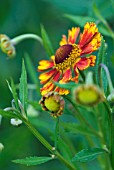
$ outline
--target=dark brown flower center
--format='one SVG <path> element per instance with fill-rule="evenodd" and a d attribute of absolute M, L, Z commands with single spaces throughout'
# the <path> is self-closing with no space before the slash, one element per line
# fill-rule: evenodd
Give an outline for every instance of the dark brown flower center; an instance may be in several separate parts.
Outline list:
<path fill-rule="evenodd" d="M 62 63 L 65 59 L 69 57 L 70 52 L 72 51 L 73 47 L 72 45 L 68 44 L 69 45 L 64 45 L 58 48 L 55 55 L 55 63 L 57 64 Z"/>
<path fill-rule="evenodd" d="M 77 59 L 80 55 L 81 50 L 77 44 L 71 44 L 73 45 L 69 44 L 65 44 L 67 45 L 64 45 L 58 48 L 55 54 L 55 66 L 58 71 L 62 71 L 63 72 L 70 67 L 70 68 L 76 63 Z"/>

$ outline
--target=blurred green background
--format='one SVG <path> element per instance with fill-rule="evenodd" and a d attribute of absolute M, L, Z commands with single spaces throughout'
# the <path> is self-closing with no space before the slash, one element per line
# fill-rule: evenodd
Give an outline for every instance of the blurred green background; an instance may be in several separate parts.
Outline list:
<path fill-rule="evenodd" d="M 40 28 L 40 24 L 43 24 L 49 36 L 55 50 L 59 47 L 59 43 L 62 34 L 67 34 L 67 30 L 74 26 L 78 26 L 71 21 L 64 17 L 64 14 L 68 14 L 94 17 L 95 15 L 93 11 L 93 4 L 95 3 L 103 16 L 108 22 L 112 29 L 114 30 L 114 4 L 113 0 L 94 0 L 96 1 L 89 0 L 85 0 L 81 1 L 77 0 L 32 0 L 0 0 L 0 33 L 5 34 L 12 38 L 21 34 L 28 33 L 33 33 L 41 35 Z M 40 166 L 28 167 L 12 163 L 11 160 L 19 158 L 23 158 L 27 156 L 39 156 L 41 155 L 48 156 L 48 152 L 33 136 L 23 125 L 18 128 L 14 127 L 10 124 L 9 120 L 3 118 L 0 127 L 0 140 L 4 145 L 5 147 L 3 151 L 0 155 L 0 170 L 16 170 L 14 169 L 23 170 L 29 169 L 32 170 L 45 170 L 49 169 L 52 170 L 65 169 L 61 164 L 56 161 L 50 162 Z M 43 47 L 39 43 L 34 40 L 26 40 L 16 46 L 16 50 L 17 54 L 15 58 L 10 60 L 7 59 L 7 56 L 0 51 L 0 108 L 11 106 L 12 97 L 9 90 L 7 86 L 6 80 L 9 80 L 11 76 L 16 84 L 18 84 L 21 72 L 21 65 L 25 52 L 27 52 L 30 56 L 37 73 L 37 67 L 39 59 L 45 59 L 47 55 Z M 108 46 L 107 53 L 107 57 L 112 79 L 114 80 L 113 68 L 114 62 L 113 47 L 113 41 L 110 37 L 106 36 L 104 38 Z M 48 120 L 48 122 L 52 123 L 52 130 L 53 128 L 53 122 L 48 115 L 43 115 L 44 120 Z M 46 136 L 48 136 L 48 132 L 44 129 L 40 128 L 42 133 Z M 98 170 L 97 164 L 91 170 Z M 28 82 L 31 82 L 29 75 L 28 76 Z"/>

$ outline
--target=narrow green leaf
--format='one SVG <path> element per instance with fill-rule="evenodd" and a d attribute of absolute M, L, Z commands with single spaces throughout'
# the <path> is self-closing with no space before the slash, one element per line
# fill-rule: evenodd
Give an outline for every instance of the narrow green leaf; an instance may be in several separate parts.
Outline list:
<path fill-rule="evenodd" d="M 15 103 L 16 109 L 19 110 L 18 101 L 18 95 L 17 94 L 15 85 L 13 79 L 11 79 L 11 85 L 12 93 Z"/>
<path fill-rule="evenodd" d="M 4 116 L 2 117 L 11 118 L 19 118 L 19 116 L 14 113 L 12 112 L 14 111 L 3 111 L 5 110 L 0 109 L 0 115 Z"/>
<path fill-rule="evenodd" d="M 106 94 L 107 94 L 108 81 L 106 73 L 104 69 L 102 69 L 101 72 L 102 78 L 102 82 L 105 95 Z M 102 62 L 103 64 L 107 65 L 107 55 L 106 52 Z"/>
<path fill-rule="evenodd" d="M 26 113 L 27 105 L 27 99 L 28 95 L 27 82 L 27 75 L 25 67 L 24 61 L 23 59 L 22 66 L 22 73 L 20 78 L 19 91 L 20 100 L 22 104 L 25 111 Z"/>
<path fill-rule="evenodd" d="M 101 34 L 105 35 L 105 36 L 112 37 L 112 36 L 107 28 L 107 27 L 104 27 L 104 25 L 102 23 L 101 24 L 98 24 L 99 31 Z M 101 24 L 102 24 L 102 25 Z"/>
<path fill-rule="evenodd" d="M 100 148 L 92 148 L 88 149 L 85 149 L 77 153 L 72 159 L 73 163 L 75 161 L 83 162 L 86 162 L 94 160 L 95 158 L 101 154 L 106 152 L 106 151 Z"/>
<path fill-rule="evenodd" d="M 114 34 L 110 27 L 109 26 L 107 22 L 101 14 L 99 10 L 96 5 L 95 3 L 93 6 L 93 10 L 96 16 L 104 25 L 109 32 L 112 38 L 114 38 Z"/>
<path fill-rule="evenodd" d="M 25 57 L 27 69 L 28 72 L 32 81 L 34 82 L 32 83 L 38 84 L 38 80 L 36 72 L 36 69 L 34 67 L 29 55 L 26 53 L 25 52 Z"/>
<path fill-rule="evenodd" d="M 79 124 L 75 123 L 66 123 L 62 122 L 61 125 L 62 126 L 63 126 L 65 131 L 73 134 L 81 134 L 85 135 L 94 136 L 93 132 L 90 130 L 92 129 L 90 129 L 86 127 L 86 128 L 83 126 Z"/>
<path fill-rule="evenodd" d="M 75 87 L 77 87 L 81 84 L 77 84 L 74 82 L 66 83 L 62 84 L 60 83 L 54 82 L 55 85 L 61 88 L 68 89 L 70 90 Z"/>
<path fill-rule="evenodd" d="M 26 157 L 25 159 L 21 159 L 13 160 L 12 162 L 25 165 L 30 166 L 42 164 L 47 162 L 53 159 L 52 157 Z"/>
<path fill-rule="evenodd" d="M 78 25 L 78 26 L 83 27 L 84 26 L 86 22 L 95 22 L 96 20 L 96 19 L 91 17 L 85 16 L 77 16 L 66 14 L 64 16 L 72 21 Z"/>
<path fill-rule="evenodd" d="M 37 77 L 36 71 L 30 58 L 28 54 L 26 52 L 25 57 L 26 63 L 28 74 L 29 72 L 30 77 L 34 84 L 36 84 L 36 86 L 38 94 L 40 94 L 40 85 L 38 79 L 38 75 Z"/>
<path fill-rule="evenodd" d="M 105 57 L 106 47 L 105 46 L 105 42 L 102 36 L 101 45 L 102 46 L 100 46 L 97 58 L 96 67 L 96 83 L 99 84 L 99 81 L 98 76 L 99 78 L 98 70 L 99 66 L 102 62 L 104 57 Z"/>
<path fill-rule="evenodd" d="M 41 33 L 43 41 L 44 49 L 45 47 L 46 51 L 48 54 L 50 56 L 54 54 L 54 51 L 51 43 L 49 38 L 43 25 L 41 25 Z"/>

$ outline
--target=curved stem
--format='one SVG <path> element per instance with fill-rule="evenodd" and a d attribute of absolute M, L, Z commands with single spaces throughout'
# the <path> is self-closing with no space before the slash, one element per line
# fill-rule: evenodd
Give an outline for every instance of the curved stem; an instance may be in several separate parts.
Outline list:
<path fill-rule="evenodd" d="M 114 168 L 114 128 L 113 117 L 112 112 L 110 108 L 111 107 L 109 107 L 107 102 L 104 102 L 105 107 L 108 113 L 109 119 L 110 133 L 110 149 L 109 147 L 110 151 L 110 159 L 112 167 L 113 170 Z"/>
<path fill-rule="evenodd" d="M 81 124 L 86 123 L 84 124 L 88 126 L 86 127 L 89 127 L 91 129 L 92 133 L 99 137 L 102 137 L 101 134 L 96 131 L 93 127 L 92 125 L 91 127 L 91 123 L 90 125 L 87 120 L 84 118 L 80 112 L 80 111 L 77 107 L 75 103 L 67 96 L 64 97 L 69 101 L 70 101 L 70 102 L 74 107 L 77 113 L 76 115 L 73 113 L 74 116 L 79 119 L 80 123 L 83 123 Z"/>
<path fill-rule="evenodd" d="M 105 65 L 101 63 L 99 66 L 99 77 L 100 81 L 101 79 L 100 69 L 103 68 L 105 70 L 108 82 L 110 93 L 112 92 L 114 88 L 113 87 L 110 75 L 109 71 L 106 65 Z M 102 88 L 102 80 L 100 83 L 100 84 Z"/>
<path fill-rule="evenodd" d="M 42 45 L 43 43 L 42 39 L 37 35 L 35 34 L 22 34 L 24 35 L 20 35 L 12 39 L 11 40 L 12 44 L 15 45 L 16 45 L 22 41 L 26 39 L 34 39 L 41 43 Z"/>
<path fill-rule="evenodd" d="M 67 166 L 65 167 L 67 167 L 71 170 L 76 170 L 76 168 L 63 157 L 58 151 L 53 148 L 55 147 L 52 147 L 44 137 L 36 130 L 28 120 L 23 117 L 22 116 L 22 120 L 28 128 L 39 141 L 53 154 L 62 162 Z"/>

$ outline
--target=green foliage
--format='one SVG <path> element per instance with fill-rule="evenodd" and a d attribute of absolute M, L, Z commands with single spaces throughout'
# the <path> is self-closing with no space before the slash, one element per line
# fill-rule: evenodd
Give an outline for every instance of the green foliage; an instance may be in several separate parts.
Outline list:
<path fill-rule="evenodd" d="M 27 72 L 28 72 L 30 77 L 32 81 L 36 86 L 36 88 L 39 96 L 40 94 L 40 85 L 38 79 L 38 75 L 37 77 L 36 71 L 31 60 L 29 55 L 26 53 L 25 56 L 26 64 L 27 68 Z"/>
<path fill-rule="evenodd" d="M 96 135 L 92 133 L 94 132 L 92 132 L 91 129 L 87 128 L 88 127 L 84 128 L 86 127 L 80 124 L 74 123 L 66 123 L 62 122 L 61 125 L 62 126 L 63 126 L 65 131 L 73 134 L 80 134 L 92 136 Z"/>
<path fill-rule="evenodd" d="M 60 121 L 56 122 L 47 112 L 42 110 L 41 106 L 37 101 L 40 97 L 40 84 L 37 75 L 37 69 L 34 68 L 34 65 L 45 56 L 44 47 L 49 57 L 55 54 L 52 46 L 58 48 L 58 41 L 60 40 L 61 34 L 66 34 L 68 29 L 77 26 L 83 27 L 86 22 L 95 22 L 101 34 L 105 35 L 106 42 L 108 48 L 106 57 L 106 45 L 103 39 L 97 58 L 97 64 L 95 72 L 96 85 L 100 85 L 100 81 L 98 78 L 98 72 L 99 64 L 103 63 L 103 64 L 107 65 L 107 61 L 110 57 L 110 54 L 113 55 L 113 49 L 112 37 L 114 40 L 114 34 L 112 31 L 114 28 L 113 20 L 114 16 L 113 8 L 111 4 L 113 0 L 109 1 L 104 0 L 95 1 L 96 5 L 93 6 L 93 1 L 88 1 L 84 2 L 76 0 L 70 1 L 63 0 L 63 4 L 58 0 L 39 1 L 23 3 L 23 0 L 18 1 L 15 3 L 8 0 L 8 3 L 2 2 L 0 7 L 1 13 L 1 33 L 7 32 L 9 36 L 20 35 L 24 29 L 24 33 L 31 32 L 35 33 L 39 35 L 41 29 L 41 34 L 43 41 L 44 48 L 40 48 L 39 44 L 34 42 L 26 41 L 16 48 L 17 51 L 15 59 L 11 60 L 6 60 L 5 55 L 1 53 L 0 67 L 1 69 L 1 78 L 0 89 L 1 98 L 0 107 L 3 108 L 10 104 L 12 99 L 5 86 L 4 80 L 11 76 L 13 78 L 8 84 L 10 90 L 13 96 L 13 100 L 15 108 L 11 107 L 7 108 L 4 110 L 0 109 L 0 115 L 9 119 L 16 118 L 23 119 L 23 125 L 12 131 L 13 128 L 4 118 L 1 124 L 0 139 L 4 143 L 5 149 L 0 155 L 0 169 L 12 170 L 13 169 L 27 170 L 29 167 L 13 164 L 10 165 L 12 158 L 13 160 L 16 154 L 20 159 L 23 154 L 31 153 L 37 156 L 37 153 L 46 155 L 47 151 L 43 147 L 47 145 L 50 148 L 49 151 L 58 158 L 57 153 L 60 153 L 59 160 L 67 165 L 68 169 L 77 170 L 96 170 L 111 169 L 110 159 L 114 160 L 114 156 L 112 154 L 114 139 L 110 127 L 110 110 L 113 114 L 110 104 L 108 111 L 102 102 L 94 108 L 86 107 L 77 104 L 72 95 L 65 96 L 65 105 L 64 114 L 60 117 Z M 31 157 L 12 161 L 15 163 L 30 166 L 37 165 L 47 162 L 53 158 L 50 157 Z M 25 66 L 23 61 L 22 71 L 19 88 L 19 98 L 16 89 L 15 83 L 19 77 L 21 65 L 21 58 L 26 50 L 28 52 L 24 55 L 26 63 L 28 76 L 28 82 L 32 81 L 33 85 L 27 84 L 27 76 Z M 42 169 L 40 170 L 48 169 L 52 170 L 65 169 L 61 163 L 55 162 L 50 167 L 50 163 L 43 166 L 30 167 L 31 170 Z M 59 87 L 71 90 L 76 87 L 85 82 L 84 78 L 80 80 L 80 84 L 72 83 L 61 84 L 56 82 L 54 83 Z M 27 103 L 34 107 L 36 112 L 35 118 L 28 114 L 27 119 L 17 111 L 23 111 L 27 112 Z M 108 96 L 107 83 L 107 78 L 104 69 L 101 69 L 100 73 L 104 91 Z M 95 161 L 89 164 L 77 163 L 80 162 L 84 162 L 93 160 L 102 154 L 102 156 L 98 157 L 98 161 Z M 109 63 L 112 80 L 114 79 L 112 67 L 112 63 L 108 60 Z M 100 148 L 100 147 L 105 145 L 109 153 L 103 155 L 106 151 Z M 44 146 L 40 145 L 37 140 L 34 139 L 33 134 L 41 142 Z M 29 128 L 33 135 L 26 129 L 25 124 Z M 77 153 L 73 159 L 74 163 L 70 161 L 75 153 Z M 79 153 L 77 152 L 83 148 L 89 148 L 83 150 Z M 26 24 L 27 17 L 29 17 L 29 23 Z M 27 87 L 31 88 L 30 89 L 27 96 Z M 17 145 L 22 148 L 16 150 Z M 69 103 L 67 100 L 68 96 L 70 98 Z M 44 26 L 39 27 L 42 22 Z M 111 144 L 110 138 L 112 138 L 112 147 Z M 52 45 L 50 39 L 54 41 Z M 34 55 L 34 60 L 30 57 Z M 20 16 L 20 8 L 22 14 Z M 52 142 L 52 146 L 48 145 Z M 114 163 L 112 163 L 112 167 L 114 167 Z M 18 97 L 21 102 L 18 102 Z M 65 16 L 64 13 L 68 13 Z M 48 32 L 50 36 L 46 33 Z M 52 148 L 53 146 L 57 148 Z"/>
<path fill-rule="evenodd" d="M 114 34 L 110 27 L 109 26 L 106 20 L 104 19 L 96 5 L 97 4 L 94 4 L 93 9 L 95 14 L 100 21 L 104 24 L 105 30 L 107 30 L 107 33 L 108 31 L 110 35 L 113 39 L 114 38 Z"/>
<path fill-rule="evenodd" d="M 30 166 L 42 164 L 47 162 L 53 159 L 51 158 L 53 157 L 26 157 L 25 159 L 21 159 L 13 160 L 12 162 L 25 165 Z"/>
<path fill-rule="evenodd" d="M 23 106 L 23 107 L 26 114 L 27 108 L 27 104 L 28 96 L 27 81 L 27 75 L 25 67 L 24 61 L 23 59 L 22 66 L 22 73 L 20 78 L 19 91 L 20 100 Z"/>
<path fill-rule="evenodd" d="M 16 109 L 19 110 L 18 101 L 18 95 L 17 94 L 15 85 L 13 79 L 11 79 L 11 85 L 12 93 L 15 103 Z"/>
<path fill-rule="evenodd" d="M 99 68 L 101 63 L 106 64 L 107 66 L 107 61 L 106 56 L 107 58 L 106 53 L 106 45 L 104 40 L 102 36 L 101 46 L 99 50 L 99 51 L 96 64 L 96 82 L 98 85 L 101 84 L 101 82 L 98 81 L 101 81 L 101 80 L 98 79 L 102 79 L 102 85 L 103 85 L 104 92 L 106 93 L 107 91 L 107 87 L 108 85 L 106 72 L 103 70 L 103 71 Z"/>
<path fill-rule="evenodd" d="M 82 27 L 87 23 L 85 22 L 95 22 L 96 20 L 96 19 L 89 16 L 78 16 L 66 14 L 64 16 L 72 21 L 79 26 Z M 81 21 L 81 22 L 80 23 L 80 21 Z"/>
<path fill-rule="evenodd" d="M 89 149 L 85 149 L 79 152 L 73 157 L 72 161 L 75 162 L 73 161 L 86 162 L 94 160 L 97 156 L 98 156 L 106 152 L 106 151 L 100 148 L 93 148 Z"/>
<path fill-rule="evenodd" d="M 54 82 L 55 85 L 62 88 L 71 90 L 71 89 L 79 86 L 80 84 L 79 83 L 77 84 L 74 82 L 64 83 L 60 83 Z"/>
<path fill-rule="evenodd" d="M 41 33 L 43 41 L 43 44 L 46 51 L 49 56 L 49 57 L 54 54 L 54 51 L 51 43 L 46 31 L 43 25 L 41 25 Z"/>
<path fill-rule="evenodd" d="M 5 111 L 1 109 L 0 110 L 0 115 L 4 116 L 2 117 L 11 118 L 9 119 L 14 118 L 19 118 L 21 117 L 12 111 Z"/>

